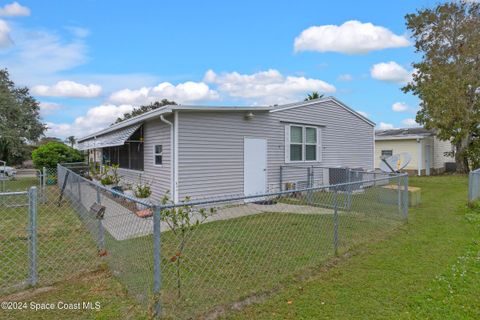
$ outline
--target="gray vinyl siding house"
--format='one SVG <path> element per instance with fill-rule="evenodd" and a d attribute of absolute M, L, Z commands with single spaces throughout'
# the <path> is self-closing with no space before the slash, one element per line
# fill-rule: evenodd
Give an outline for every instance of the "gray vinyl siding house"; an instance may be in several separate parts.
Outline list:
<path fill-rule="evenodd" d="M 188 196 L 194 199 L 267 192 L 279 189 L 280 165 L 337 167 L 344 166 L 374 170 L 374 123 L 333 97 L 272 107 L 211 107 L 189 106 L 167 106 L 128 120 L 86 137 L 79 139 L 79 148 L 85 150 L 97 150 L 96 139 L 108 141 L 109 137 L 129 126 L 142 126 L 143 134 L 143 170 L 120 169 L 122 177 L 131 181 L 143 180 L 151 183 L 153 198 L 159 199 L 168 189 L 176 203 Z M 303 143 L 296 145 L 290 140 L 292 128 L 303 135 Z M 162 145 L 162 165 L 156 165 L 154 154 L 156 145 Z M 301 157 L 302 161 L 293 161 L 289 157 Z M 306 161 L 310 157 L 313 161 Z"/>

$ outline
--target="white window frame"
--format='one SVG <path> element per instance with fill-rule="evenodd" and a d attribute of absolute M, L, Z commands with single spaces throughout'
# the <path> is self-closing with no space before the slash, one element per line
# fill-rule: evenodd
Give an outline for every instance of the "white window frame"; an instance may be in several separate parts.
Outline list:
<path fill-rule="evenodd" d="M 164 151 L 163 144 L 157 144 L 153 145 L 153 165 L 158 167 L 162 167 L 164 162 L 164 158 L 163 151 Z M 156 161 L 156 156 L 162 156 L 162 164 L 157 164 Z M 156 148 L 157 146 L 161 146 L 162 151 L 160 153 L 156 153 Z"/>
<path fill-rule="evenodd" d="M 308 125 L 293 124 L 289 124 L 285 126 L 285 163 L 313 163 L 322 161 L 322 135 L 321 128 L 316 126 Z M 291 143 L 290 140 L 291 127 L 298 127 L 302 128 L 302 160 L 290 160 L 290 145 L 294 144 L 298 145 L 300 143 Z M 306 145 L 316 145 L 316 160 L 306 160 Z M 316 144 L 306 142 L 306 132 L 307 128 L 311 128 L 316 130 Z"/>
<path fill-rule="evenodd" d="M 303 130 L 304 134 L 304 144 L 303 142 L 304 148 L 304 157 L 303 157 L 305 162 L 318 162 L 318 152 L 319 154 L 318 141 L 319 137 L 318 136 L 318 128 L 311 126 L 304 126 Z M 312 146 L 312 145 L 316 146 L 315 160 L 308 160 L 306 159 L 307 151 L 307 145 Z M 307 143 L 307 134 L 306 136 L 307 130 L 308 128 L 316 130 L 316 142 L 314 143 Z"/>
<path fill-rule="evenodd" d="M 291 145 L 300 145 L 302 148 L 302 159 L 300 160 L 290 160 L 290 157 L 291 155 L 289 151 L 288 157 L 290 162 L 304 162 L 305 158 L 305 129 L 303 126 L 299 125 L 290 125 L 289 135 L 288 140 L 289 138 L 289 150 L 291 147 Z M 302 129 L 302 142 L 298 143 L 296 142 L 294 143 L 290 142 L 291 134 L 291 128 L 293 127 L 297 127 Z"/>

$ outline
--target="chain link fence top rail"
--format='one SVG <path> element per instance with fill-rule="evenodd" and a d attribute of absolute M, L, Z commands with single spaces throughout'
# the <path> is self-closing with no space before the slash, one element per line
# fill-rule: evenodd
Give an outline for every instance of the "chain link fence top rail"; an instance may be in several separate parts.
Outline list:
<path fill-rule="evenodd" d="M 468 200 L 470 204 L 480 198 L 480 168 L 469 172 L 469 181 L 468 196 Z"/>
<path fill-rule="evenodd" d="M 330 185 L 325 177 L 325 169 L 330 176 L 345 173 L 331 171 L 327 168 L 315 168 L 307 177 L 307 185 L 296 184 L 292 190 L 278 186 L 276 192 L 254 196 L 232 195 L 211 199 L 194 199 L 176 205 L 161 199 L 154 205 L 126 195 L 88 180 L 81 175 L 88 169 L 84 164 L 69 164 L 47 172 L 41 182 L 38 198 L 38 284 L 44 284 L 66 278 L 69 274 L 95 268 L 102 262 L 107 262 L 110 269 L 133 297 L 153 310 L 153 314 L 176 318 L 195 318 L 222 313 L 223 308 L 249 297 L 274 291 L 295 279 L 313 272 L 328 259 L 369 241 L 378 239 L 405 221 L 408 211 L 408 177 L 404 175 L 390 176 L 351 170 L 347 182 Z M 24 230 L 28 227 L 28 213 L 18 211 L 16 221 L 9 222 L 9 226 Z M 6 269 L 1 279 L 13 283 L 11 271 Z M 16 253 L 19 265 L 29 259 L 25 255 Z M 1 204 L 0 215 L 9 216 L 7 207 Z M 16 246 L 28 246 L 28 241 L 17 240 Z M 21 273 L 27 275 L 20 280 L 28 279 L 28 264 Z M 10 266 L 17 265 L 10 261 Z"/>

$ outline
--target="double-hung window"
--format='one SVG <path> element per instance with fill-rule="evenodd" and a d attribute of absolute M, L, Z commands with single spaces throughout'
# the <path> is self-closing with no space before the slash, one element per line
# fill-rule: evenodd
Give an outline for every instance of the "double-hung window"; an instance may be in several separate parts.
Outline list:
<path fill-rule="evenodd" d="M 162 165 L 163 163 L 163 146 L 161 145 L 155 145 L 154 148 L 154 164 L 157 165 Z"/>
<path fill-rule="evenodd" d="M 297 126 L 291 126 L 290 129 L 290 161 L 303 161 L 303 127 Z"/>
<path fill-rule="evenodd" d="M 310 126 L 292 125 L 294 124 L 285 126 L 285 162 L 316 162 L 321 161 L 321 128 Z"/>

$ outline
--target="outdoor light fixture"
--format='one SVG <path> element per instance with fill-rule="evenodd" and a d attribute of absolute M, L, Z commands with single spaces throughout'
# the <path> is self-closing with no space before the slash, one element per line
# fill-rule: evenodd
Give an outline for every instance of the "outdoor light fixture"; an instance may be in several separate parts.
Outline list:
<path fill-rule="evenodd" d="M 245 115 L 245 119 L 248 120 L 252 119 L 254 116 L 253 112 L 249 112 Z"/>

